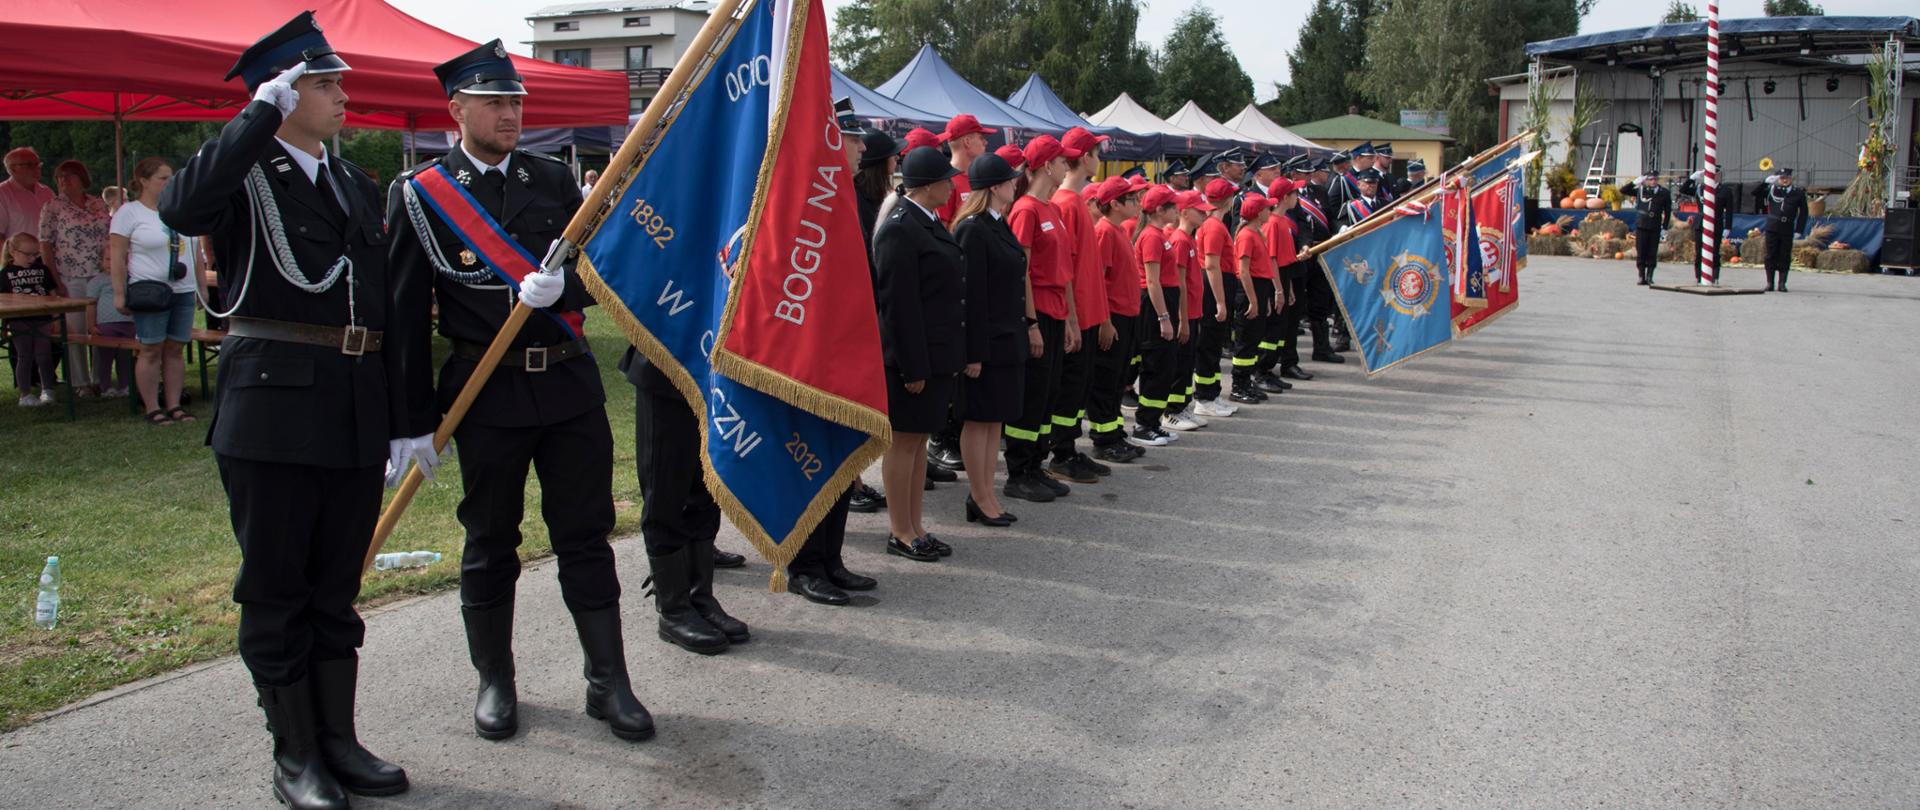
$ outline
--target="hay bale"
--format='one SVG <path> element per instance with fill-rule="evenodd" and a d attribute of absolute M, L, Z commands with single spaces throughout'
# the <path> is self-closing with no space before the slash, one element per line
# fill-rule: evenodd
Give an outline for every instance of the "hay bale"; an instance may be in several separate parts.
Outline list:
<path fill-rule="evenodd" d="M 1822 251 L 1817 248 L 1796 246 L 1791 252 L 1791 261 L 1792 265 L 1803 267 L 1816 267 L 1818 258 Z"/>
<path fill-rule="evenodd" d="M 1744 263 L 1757 265 L 1764 264 L 1766 253 L 1766 237 L 1763 233 L 1752 234 L 1742 243 L 1739 254 L 1740 260 Z"/>
<path fill-rule="evenodd" d="M 1624 238 L 1628 233 L 1629 229 L 1626 222 L 1601 211 L 1593 211 L 1581 222 L 1580 230 L 1591 237 L 1602 236 L 1615 239 Z"/>
<path fill-rule="evenodd" d="M 1618 255 L 1629 250 L 1630 246 L 1626 241 L 1615 238 L 1602 238 L 1590 240 L 1588 248 L 1588 255 L 1594 258 L 1614 259 Z"/>
<path fill-rule="evenodd" d="M 1529 243 L 1528 247 L 1530 255 L 1551 256 L 1569 256 L 1574 254 L 1570 248 L 1569 238 L 1563 235 L 1543 234 L 1535 234 L 1529 237 Z"/>
<path fill-rule="evenodd" d="M 1862 251 L 1851 249 L 1834 249 L 1821 252 L 1815 262 L 1814 267 L 1823 270 L 1832 270 L 1838 272 L 1865 273 L 1871 271 L 1871 263 L 1867 254 Z"/>

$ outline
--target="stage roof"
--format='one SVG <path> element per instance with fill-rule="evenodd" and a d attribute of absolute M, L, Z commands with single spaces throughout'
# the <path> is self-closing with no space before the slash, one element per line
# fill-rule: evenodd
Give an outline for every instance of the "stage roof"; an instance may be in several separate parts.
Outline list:
<path fill-rule="evenodd" d="M 1811 17 L 1767 17 L 1724 20 L 1721 25 L 1721 59 L 1727 62 L 1755 60 L 1817 58 L 1875 52 L 1893 35 L 1904 39 L 1910 54 L 1920 43 L 1920 21 L 1912 17 L 1815 16 Z M 1705 64 L 1706 22 L 1699 21 L 1593 33 L 1527 44 L 1525 55 L 1551 62 L 1622 68 L 1689 66 Z"/>

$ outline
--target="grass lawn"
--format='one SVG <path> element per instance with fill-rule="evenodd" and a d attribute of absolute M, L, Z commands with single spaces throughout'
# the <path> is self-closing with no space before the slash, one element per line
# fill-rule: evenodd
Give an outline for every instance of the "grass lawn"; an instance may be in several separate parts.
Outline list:
<path fill-rule="evenodd" d="M 81 400 L 78 421 L 68 422 L 64 402 L 36 409 L 17 408 L 10 373 L 0 386 L 0 731 L 16 728 L 44 712 L 108 688 L 234 651 L 238 612 L 230 597 L 239 556 L 211 451 L 203 445 L 211 406 L 198 397 L 197 366 L 188 365 L 188 385 L 198 422 L 156 429 L 130 414 L 125 400 Z M 362 604 L 454 586 L 463 533 L 454 516 L 460 490 L 458 466 L 449 459 L 436 480 L 423 486 L 386 549 L 440 551 L 445 559 L 425 569 L 369 573 L 361 596 Z M 606 387 L 615 454 L 613 487 L 620 534 L 637 531 L 639 493 L 633 470 L 633 389 L 615 367 L 627 343 L 607 318 L 589 316 L 588 330 Z M 30 621 L 40 571 L 48 555 L 60 555 L 64 577 L 59 627 L 42 632 Z M 523 560 L 549 553 L 545 526 L 538 521 L 538 484 L 529 480 Z"/>

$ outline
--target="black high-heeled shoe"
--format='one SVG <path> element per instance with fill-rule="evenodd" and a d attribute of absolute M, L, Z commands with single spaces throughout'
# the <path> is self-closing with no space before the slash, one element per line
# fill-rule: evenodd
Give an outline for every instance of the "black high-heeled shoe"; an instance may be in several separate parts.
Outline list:
<path fill-rule="evenodd" d="M 972 497 L 968 496 L 965 501 L 966 518 L 969 523 L 979 522 L 991 527 L 1003 527 L 1010 526 L 1013 521 L 1012 516 L 1004 513 L 998 516 L 987 516 Z"/>

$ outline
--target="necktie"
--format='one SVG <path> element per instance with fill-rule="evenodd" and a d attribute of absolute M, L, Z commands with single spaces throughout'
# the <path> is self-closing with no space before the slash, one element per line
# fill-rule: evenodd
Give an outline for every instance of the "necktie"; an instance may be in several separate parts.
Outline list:
<path fill-rule="evenodd" d="M 343 219 L 346 218 L 346 212 L 331 180 L 329 166 L 322 162 L 316 175 L 316 185 L 320 195 L 330 211 L 338 215 Z"/>
<path fill-rule="evenodd" d="M 483 172 L 474 190 L 474 197 L 489 214 L 497 219 L 504 204 L 505 173 L 501 171 L 489 169 Z"/>

